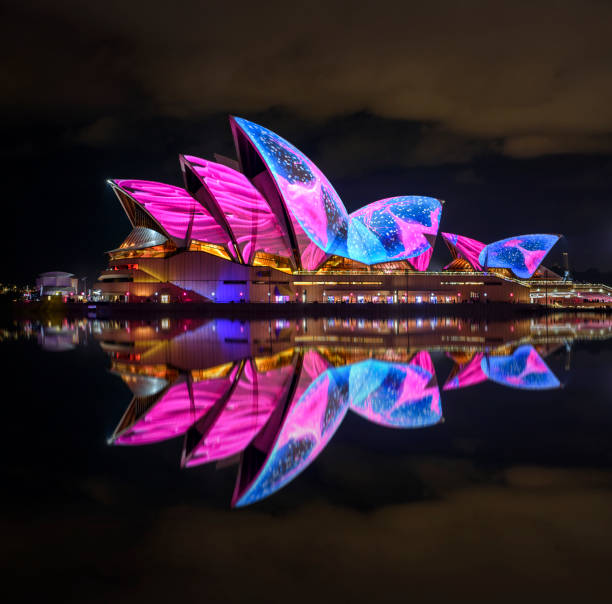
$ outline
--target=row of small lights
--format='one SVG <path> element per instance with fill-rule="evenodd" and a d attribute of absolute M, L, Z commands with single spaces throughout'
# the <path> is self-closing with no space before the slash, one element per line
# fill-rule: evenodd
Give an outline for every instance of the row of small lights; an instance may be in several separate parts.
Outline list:
<path fill-rule="evenodd" d="M 125 294 L 127 298 L 131 294 L 128 290 Z M 457 296 L 461 298 L 461 292 L 457 292 Z M 436 297 L 435 294 L 431 293 L 429 297 Z M 349 296 L 354 296 L 354 292 L 350 292 Z M 510 297 L 514 297 L 514 293 L 510 292 Z M 215 297 L 215 291 L 210 294 L 214 297 Z M 187 296 L 187 292 L 183 292 L 183 296 Z M 158 296 L 158 292 L 155 292 L 154 296 Z M 244 292 L 240 292 L 240 296 L 242 297 Z M 377 296 L 381 296 L 381 292 L 378 292 Z M 484 292 L 484 296 L 487 297 L 487 292 Z M 295 293 L 296 297 L 300 294 L 297 292 Z M 323 292 L 323 296 L 325 297 L 326 293 L 327 292 Z M 270 292 L 268 292 L 268 296 L 271 296 Z"/>

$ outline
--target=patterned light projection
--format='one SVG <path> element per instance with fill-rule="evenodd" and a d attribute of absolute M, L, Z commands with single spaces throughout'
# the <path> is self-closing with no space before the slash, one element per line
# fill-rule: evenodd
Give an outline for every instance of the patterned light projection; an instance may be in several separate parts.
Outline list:
<path fill-rule="evenodd" d="M 270 130 L 242 118 L 231 118 L 241 141 L 235 140 L 240 155 L 240 144 L 252 151 L 255 165 L 251 179 L 230 167 L 191 156 L 181 157 L 187 190 L 162 183 L 139 180 L 111 180 L 120 199 L 125 195 L 140 206 L 180 247 L 186 247 L 190 241 L 220 245 L 237 261 L 252 264 L 257 252 L 293 259 L 294 267 L 315 271 L 333 254 L 368 265 L 407 260 L 418 270 L 426 270 L 430 261 L 443 207 L 436 198 L 417 196 L 394 197 L 373 202 L 350 215 L 330 182 L 314 163 L 290 143 Z"/>
<path fill-rule="evenodd" d="M 159 223 L 170 236 L 179 240 L 181 245 L 185 245 L 189 239 L 194 239 L 222 245 L 231 251 L 233 247 L 226 234 L 213 218 L 185 189 L 157 182 L 138 180 L 124 180 L 111 181 L 118 187 L 125 192 Z"/>
<path fill-rule="evenodd" d="M 374 202 L 355 212 L 349 216 L 341 200 L 327 179 L 314 163 L 290 143 L 270 130 L 242 118 L 233 119 L 255 147 L 273 178 L 290 216 L 300 249 L 302 264 L 308 270 L 315 270 L 330 253 L 367 264 L 372 264 L 407 259 L 418 270 L 427 270 L 433 251 L 433 243 L 437 234 L 442 207 L 438 200 L 430 197 L 408 196 L 388 198 Z"/>
<path fill-rule="evenodd" d="M 552 247 L 556 244 L 560 237 L 559 235 L 541 234 L 532 234 L 530 235 L 522 235 L 501 240 L 488 245 L 479 253 L 479 262 L 483 267 L 500 268 L 509 268 L 517 277 L 526 279 L 531 277 Z"/>
<path fill-rule="evenodd" d="M 490 380 L 506 386 L 522 389 L 536 390 L 560 388 L 560 382 L 543 360 L 532 345 L 525 344 L 519 347 L 510 356 L 488 356 L 482 359 L 481 364 L 482 370 Z"/>
<path fill-rule="evenodd" d="M 368 264 L 407 259 L 419 270 L 423 270 L 428 266 L 433 250 L 433 242 L 437 234 L 442 210 L 441 202 L 435 198 L 418 196 L 405 196 L 384 199 L 373 202 L 351 214 L 348 235 L 348 254 L 350 258 Z"/>
<path fill-rule="evenodd" d="M 248 505 L 274 493 L 296 477 L 321 453 L 336 431 L 349 408 L 370 420 L 385 426 L 406 428 L 432 425 L 441 419 L 440 397 L 430 356 L 427 352 L 418 353 L 408 365 L 371 360 L 334 368 L 316 351 L 311 349 L 303 353 L 299 376 L 290 401 L 283 402 L 296 371 L 294 363 L 259 373 L 253 360 L 247 360 L 236 364 L 227 375 L 189 383 L 180 381 L 164 391 L 159 401 L 131 427 L 113 440 L 115 444 L 141 445 L 176 437 L 199 425 L 206 426 L 199 441 L 183 458 L 183 464 L 189 467 L 229 457 L 244 450 L 264 428 L 277 406 L 287 404 L 287 411 L 279 428 L 273 433 L 269 452 L 261 468 L 243 491 L 235 493 L 234 504 L 238 506 Z"/>
<path fill-rule="evenodd" d="M 475 385 L 484 381 L 488 378 L 483 371 L 481 365 L 484 355 L 481 353 L 475 353 L 471 359 L 465 363 L 456 363 L 449 377 L 443 387 L 443 390 L 453 390 Z"/>
<path fill-rule="evenodd" d="M 348 215 L 343 203 L 331 184 L 325 176 L 312 161 L 290 143 L 270 130 L 242 118 L 236 117 L 235 122 L 254 145 L 273 178 L 291 217 L 297 236 L 301 230 L 308 236 L 308 240 L 298 240 L 302 256 L 312 241 L 325 253 L 334 253 L 339 244 L 346 241 L 348 226 Z M 311 261 L 306 261 L 305 268 L 316 268 Z"/>
<path fill-rule="evenodd" d="M 372 422 L 389 427 L 402 428 L 414 428 L 433 425 L 441 420 L 442 414 L 439 390 L 435 378 L 435 371 L 429 353 L 422 351 L 408 364 L 391 363 L 375 360 L 364 361 L 351 367 L 350 378 L 350 408 Z"/>
<path fill-rule="evenodd" d="M 441 234 L 445 242 L 450 249 L 454 257 L 464 258 L 475 270 L 482 271 L 482 266 L 479 261 L 479 255 L 487 245 L 477 240 L 460 235 L 442 232 Z"/>
<path fill-rule="evenodd" d="M 235 238 L 243 260 L 251 264 L 256 251 L 260 251 L 284 257 L 291 257 L 292 252 L 275 215 L 262 195 L 243 174 L 226 166 L 192 156 L 185 156 L 185 160 L 213 198 L 223 213 Z"/>
<path fill-rule="evenodd" d="M 110 442 L 117 445 L 146 445 L 185 435 L 182 465 L 189 467 L 240 456 L 240 466 L 232 506 L 250 505 L 273 494 L 293 480 L 313 462 L 331 440 L 349 409 L 371 422 L 390 428 L 416 428 L 434 425 L 442 420 L 441 399 L 431 355 L 426 351 L 417 352 L 408 362 L 373 359 L 363 350 L 356 357 L 345 348 L 289 348 L 270 356 L 244 357 L 238 355 L 226 363 L 204 369 L 196 369 L 200 353 L 197 334 L 208 342 L 211 336 L 206 324 L 184 334 L 182 328 L 169 344 L 176 342 L 177 364 L 165 366 L 162 360 L 171 354 L 172 345 L 153 349 L 160 358 L 150 353 L 134 362 L 142 365 L 142 371 L 124 371 L 120 374 L 135 395 Z M 449 391 L 489 380 L 508 387 L 533 390 L 556 388 L 561 384 L 532 345 L 524 344 L 505 356 L 472 351 L 453 351 L 455 366 L 443 389 Z M 135 327 L 134 333 L 141 329 L 146 342 L 153 333 L 150 328 Z M 217 321 L 218 337 L 224 338 L 229 332 Z M 191 346 L 190 333 L 196 339 Z"/>
<path fill-rule="evenodd" d="M 318 376 L 303 393 L 292 402 L 282 426 L 275 440 L 273 447 L 260 471 L 245 492 L 236 492 L 233 504 L 237 507 L 248 505 L 267 497 L 287 484 L 306 468 L 323 450 L 338 428 L 348 408 L 349 399 L 348 395 L 350 367 L 342 367 L 327 370 Z"/>
<path fill-rule="evenodd" d="M 236 507 L 248 505 L 267 497 L 287 484 L 306 468 L 322 451 L 336 431 L 349 408 L 371 421 L 388 427 L 411 428 L 431 425 L 439 422 L 442 417 L 439 391 L 436 384 L 434 367 L 428 352 L 420 352 L 409 364 L 389 363 L 372 359 L 351 365 L 325 369 L 305 390 L 299 386 L 269 454 L 259 472 L 244 490 L 236 492 L 233 503 Z M 315 351 L 309 351 L 305 367 L 316 365 Z"/>
<path fill-rule="evenodd" d="M 150 444 L 177 437 L 181 435 L 210 408 L 212 403 L 209 399 L 194 401 L 190 399 L 187 383 L 183 381 L 171 386 L 163 395 L 138 421 L 116 437 L 113 442 L 119 445 L 137 445 Z"/>
<path fill-rule="evenodd" d="M 219 460 L 241 452 L 251 441 L 264 425 L 279 402 L 293 373 L 293 366 L 287 366 L 259 374 L 252 360 L 247 360 L 244 365 L 230 396 L 217 417 L 211 422 L 197 447 L 185 457 L 184 464 L 188 467 Z M 194 385 L 194 400 L 210 396 L 209 382 L 201 382 Z"/>

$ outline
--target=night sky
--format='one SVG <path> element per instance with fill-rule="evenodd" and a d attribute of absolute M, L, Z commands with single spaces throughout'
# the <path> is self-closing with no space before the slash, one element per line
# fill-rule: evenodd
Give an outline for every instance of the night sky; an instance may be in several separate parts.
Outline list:
<path fill-rule="evenodd" d="M 0 280 L 32 283 L 39 271 L 65 270 L 92 278 L 106 265 L 104 251 L 116 247 L 130 231 L 130 224 L 106 183 L 106 178 L 142 178 L 180 184 L 179 152 L 212 158 L 213 153 L 234 155 L 227 114 L 243 116 L 274 130 L 305 152 L 328 175 L 350 212 L 375 199 L 402 194 L 424 194 L 447 200 L 440 229 L 489 241 L 533 231 L 566 234 L 557 251 L 568 251 L 573 269 L 612 271 L 612 3 L 605 1 L 517 1 L 344 2 L 148 2 L 56 0 L 9 4 L 2 13 L 2 127 L 3 202 L 9 213 L 8 240 Z M 444 265 L 450 257 L 439 239 L 432 267 Z"/>

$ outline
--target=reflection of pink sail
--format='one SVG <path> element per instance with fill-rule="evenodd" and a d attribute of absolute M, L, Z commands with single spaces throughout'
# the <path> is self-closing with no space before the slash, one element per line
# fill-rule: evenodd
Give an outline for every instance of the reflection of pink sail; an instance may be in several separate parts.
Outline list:
<path fill-rule="evenodd" d="M 467 261 L 475 270 L 482 270 L 482 266 L 479 261 L 479 255 L 486 245 L 479 241 L 460 235 L 441 232 L 442 237 L 454 258 L 461 258 Z"/>
<path fill-rule="evenodd" d="M 467 363 L 456 365 L 443 387 L 443 390 L 447 390 L 458 389 L 474 385 L 486 381 L 487 377 L 481 367 L 481 362 L 484 355 L 481 353 L 476 353 Z"/>
<path fill-rule="evenodd" d="M 186 456 L 185 466 L 193 466 L 225 458 L 240 452 L 249 444 L 265 423 L 280 400 L 293 373 L 292 365 L 262 373 L 257 372 L 252 361 L 246 361 L 243 370 L 234 389 L 218 415 L 208 427 L 198 445 Z"/>
<path fill-rule="evenodd" d="M 129 445 L 140 445 L 153 443 L 180 436 L 211 407 L 215 400 L 214 396 L 192 401 L 189 395 L 188 384 L 183 381 L 170 387 L 156 403 L 134 424 L 113 440 L 114 444 Z M 219 379 L 208 385 L 210 389 L 215 391 L 227 388 L 227 380 Z"/>
<path fill-rule="evenodd" d="M 421 350 L 409 364 L 401 363 L 390 363 L 371 359 L 351 366 L 350 379 L 350 399 L 351 409 L 372 422 L 389 427 L 405 428 L 427 426 L 438 422 L 441 418 L 440 394 L 435 377 L 435 371 L 429 353 Z"/>
<path fill-rule="evenodd" d="M 413 356 L 410 362 L 410 366 L 419 367 L 428 373 L 433 377 L 435 376 L 435 369 L 430 354 L 426 350 L 421 350 Z"/>
<path fill-rule="evenodd" d="M 290 482 L 310 464 L 325 447 L 339 426 L 348 408 L 348 367 L 335 368 L 329 369 L 317 376 L 315 372 L 323 366 L 321 359 L 316 351 L 308 351 L 304 356 L 300 376 L 283 416 L 278 418 L 280 422 L 279 428 L 272 426 L 263 429 L 261 443 L 254 443 L 261 452 L 264 447 L 268 452 L 263 463 L 256 471 L 253 478 L 247 475 L 248 468 L 242 466 L 233 501 L 236 506 L 248 505 L 268 496 Z"/>
<path fill-rule="evenodd" d="M 200 179 L 223 214 L 235 238 L 244 261 L 251 264 L 256 250 L 289 258 L 292 254 L 284 237 L 276 217 L 263 196 L 243 174 L 226 166 L 192 156 L 184 156 L 189 166 Z"/>
<path fill-rule="evenodd" d="M 307 350 L 304 355 L 302 367 L 302 377 L 299 382 L 297 391 L 300 396 L 304 389 L 308 387 L 312 381 L 316 379 L 321 374 L 331 366 L 328 361 L 315 350 Z"/>

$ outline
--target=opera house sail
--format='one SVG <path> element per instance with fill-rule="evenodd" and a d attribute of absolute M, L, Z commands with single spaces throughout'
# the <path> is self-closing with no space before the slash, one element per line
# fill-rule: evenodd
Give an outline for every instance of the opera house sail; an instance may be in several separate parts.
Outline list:
<path fill-rule="evenodd" d="M 559 236 L 546 234 L 515 236 L 488 245 L 461 235 L 441 233 L 454 259 L 443 271 L 428 271 L 442 218 L 443 202 L 431 196 L 401 195 L 374 201 L 350 213 L 329 180 L 307 156 L 279 135 L 242 117 L 229 118 L 237 160 L 220 157 L 214 162 L 191 155 L 180 155 L 183 187 L 145 180 L 117 179 L 109 181 L 133 228 L 120 246 L 108 252 L 109 264 L 94 287 L 101 299 L 110 301 L 189 302 L 459 302 L 469 300 L 529 301 L 529 281 Z"/>

